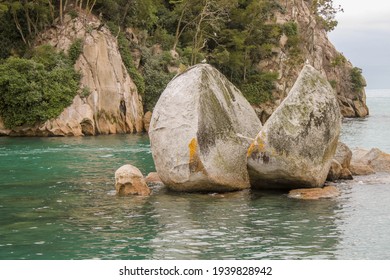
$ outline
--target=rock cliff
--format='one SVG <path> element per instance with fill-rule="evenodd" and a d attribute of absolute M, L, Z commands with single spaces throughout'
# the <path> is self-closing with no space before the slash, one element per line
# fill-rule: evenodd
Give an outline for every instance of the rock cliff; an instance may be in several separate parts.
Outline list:
<path fill-rule="evenodd" d="M 273 93 L 273 101 L 267 103 L 260 106 L 257 111 L 263 122 L 267 119 L 280 103 L 285 98 L 292 87 L 303 65 L 306 61 L 319 71 L 325 76 L 335 90 L 337 95 L 341 112 L 344 117 L 363 117 L 370 114 L 366 104 L 366 97 L 364 89 L 365 83 L 363 76 L 357 75 L 358 83 L 364 86 L 359 87 L 354 85 L 353 72 L 354 66 L 339 52 L 335 48 L 328 38 L 326 31 L 322 28 L 309 8 L 310 1 L 304 0 L 278 0 L 281 9 L 275 13 L 271 21 L 281 24 L 292 23 L 296 23 L 298 30 L 298 42 L 296 48 L 292 47 L 292 39 L 285 34 L 281 37 L 278 47 L 273 49 L 273 56 L 260 62 L 258 68 L 262 71 L 271 71 L 279 73 L 279 77 L 276 83 L 276 89 Z"/>
<path fill-rule="evenodd" d="M 80 16 L 73 19 L 69 16 L 65 16 L 63 24 L 59 24 L 42 34 L 37 44 L 49 44 L 61 51 L 67 52 L 74 41 L 79 39 L 83 46 L 81 54 L 76 62 L 75 67 L 82 75 L 79 94 L 75 96 L 72 104 L 62 112 L 58 118 L 47 121 L 43 124 L 38 124 L 34 127 L 21 127 L 11 130 L 6 130 L 0 121 L 0 133 L 8 135 L 43 136 L 72 136 L 106 134 L 138 132 L 143 131 L 143 113 L 142 100 L 133 81 L 127 72 L 118 49 L 117 41 L 107 28 L 103 26 L 97 18 L 91 15 L 80 14 Z"/>

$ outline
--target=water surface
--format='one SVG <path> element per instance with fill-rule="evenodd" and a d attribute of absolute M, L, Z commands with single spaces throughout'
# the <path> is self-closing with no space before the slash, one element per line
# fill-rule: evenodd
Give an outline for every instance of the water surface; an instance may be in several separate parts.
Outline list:
<path fill-rule="evenodd" d="M 148 137 L 144 135 L 112 135 L 112 136 L 61 138 L 0 138 L 0 259 L 390 259 L 390 178 L 379 173 L 368 177 L 357 177 L 354 181 L 339 183 L 341 195 L 338 199 L 315 201 L 301 201 L 288 198 L 285 193 L 248 191 L 226 194 L 179 194 L 155 187 L 151 197 L 116 197 L 114 189 L 114 171 L 126 162 L 138 166 L 144 174 L 154 170 Z M 344 122 L 342 139 L 348 144 L 370 148 L 374 146 L 389 151 L 389 126 L 387 109 L 390 104 L 388 96 L 374 96 L 369 93 L 368 98 L 372 116 L 363 120 L 348 120 Z"/>

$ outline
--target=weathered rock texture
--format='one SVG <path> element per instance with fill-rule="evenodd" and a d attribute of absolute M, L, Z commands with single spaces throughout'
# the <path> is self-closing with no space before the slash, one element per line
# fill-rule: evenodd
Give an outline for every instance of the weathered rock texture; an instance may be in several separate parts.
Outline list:
<path fill-rule="evenodd" d="M 282 103 L 268 120 L 248 150 L 248 165 L 253 187 L 322 187 L 325 181 L 337 146 L 341 124 L 341 116 L 337 101 L 333 90 L 327 81 L 313 67 L 306 65 L 303 69 L 289 95 Z"/>
<path fill-rule="evenodd" d="M 163 183 L 173 190 L 182 191 L 231 191 L 245 189 L 250 187 L 247 169 L 246 152 L 250 142 L 244 137 L 253 138 L 261 128 L 261 123 L 250 105 L 234 85 L 229 82 L 222 74 L 208 64 L 198 64 L 173 79 L 162 94 L 153 112 L 149 130 L 152 152 L 157 171 Z"/>
<path fill-rule="evenodd" d="M 351 166 L 352 170 L 356 173 L 365 173 L 370 174 L 371 169 L 375 172 L 390 172 L 390 154 L 385 153 L 377 148 L 373 148 L 369 150 L 358 148 L 352 151 L 352 159 Z M 359 175 L 367 175 L 365 174 L 356 174 Z"/>
<path fill-rule="evenodd" d="M 92 16 L 83 16 L 81 13 L 79 18 L 72 19 L 68 16 L 65 17 L 63 25 L 59 25 L 49 30 L 42 35 L 38 44 L 50 44 L 58 49 L 67 52 L 72 43 L 77 39 L 81 39 L 83 43 L 83 51 L 76 63 L 75 67 L 82 75 L 80 90 L 80 94 L 75 97 L 72 104 L 63 111 L 58 118 L 50 120 L 34 127 L 26 127 L 9 130 L 7 134 L 12 135 L 66 136 L 72 136 L 139 132 L 143 131 L 143 110 L 141 98 L 134 83 L 128 74 L 119 52 L 117 42 L 106 27 L 100 25 L 99 20 Z M 86 92 L 91 94 L 83 96 Z"/>
<path fill-rule="evenodd" d="M 337 146 L 336 152 L 330 168 L 327 180 L 334 181 L 340 179 L 346 180 L 350 180 L 353 179 L 352 172 L 351 174 L 350 168 L 350 164 L 352 156 L 352 152 L 347 145 L 341 142 L 339 142 Z"/>
<path fill-rule="evenodd" d="M 334 87 L 337 94 L 339 104 L 342 115 L 346 117 L 365 117 L 369 112 L 366 102 L 366 95 L 364 89 L 355 89 L 352 85 L 350 72 L 353 66 L 341 53 L 337 51 L 333 45 L 329 40 L 326 32 L 321 26 L 309 8 L 311 1 L 299 0 L 278 0 L 281 10 L 275 13 L 273 20 L 277 23 L 282 24 L 293 22 L 297 23 L 299 32 L 299 52 L 292 48 L 288 36 L 284 35 L 280 39 L 278 48 L 274 48 L 272 56 L 261 61 L 258 66 L 259 70 L 264 71 L 271 71 L 279 73 L 279 77 L 276 83 L 276 89 L 273 93 L 273 101 L 259 106 L 258 113 L 264 124 L 264 119 L 269 118 L 271 112 L 277 108 L 281 101 L 285 98 L 292 87 L 303 65 L 306 60 L 325 76 L 327 80 L 331 82 Z M 364 84 L 366 81 L 360 81 Z"/>
<path fill-rule="evenodd" d="M 151 192 L 147 185 L 143 176 L 140 170 L 133 166 L 128 164 L 121 167 L 115 172 L 115 183 L 116 193 L 121 196 L 132 195 L 148 196 Z"/>
<path fill-rule="evenodd" d="M 334 198 L 340 195 L 339 191 L 336 187 L 332 186 L 325 186 L 327 187 L 319 188 L 297 189 L 291 190 L 288 195 L 288 197 L 298 199 L 306 200 L 310 200 L 327 199 Z"/>

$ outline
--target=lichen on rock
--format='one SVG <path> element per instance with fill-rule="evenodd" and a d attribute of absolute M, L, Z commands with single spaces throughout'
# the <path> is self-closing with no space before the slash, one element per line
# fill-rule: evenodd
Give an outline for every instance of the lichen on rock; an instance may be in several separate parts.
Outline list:
<path fill-rule="evenodd" d="M 265 124 L 253 142 L 247 155 L 249 171 L 253 187 L 300 187 L 322 187 L 325 181 L 337 146 L 341 124 L 341 117 L 335 94 L 328 82 L 311 66 L 305 65 L 290 93 Z"/>
<path fill-rule="evenodd" d="M 228 81 L 221 73 L 208 64 L 200 64 L 192 67 L 172 80 L 162 94 L 153 112 L 149 130 L 152 152 L 158 174 L 165 185 L 174 190 L 191 192 L 196 191 L 211 191 L 222 192 L 246 189 L 250 187 L 247 169 L 246 152 L 249 145 L 247 138 L 253 138 L 261 128 L 261 124 L 254 111 L 250 105 L 235 86 Z"/>

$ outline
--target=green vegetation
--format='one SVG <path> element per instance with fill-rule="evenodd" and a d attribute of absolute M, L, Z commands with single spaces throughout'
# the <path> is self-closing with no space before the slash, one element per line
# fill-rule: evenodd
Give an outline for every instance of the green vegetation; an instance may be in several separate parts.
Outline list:
<path fill-rule="evenodd" d="M 329 82 L 333 89 L 335 89 L 337 85 L 337 81 L 335 80 L 329 80 Z"/>
<path fill-rule="evenodd" d="M 138 91 L 143 96 L 145 92 L 145 82 L 142 76 L 137 70 L 134 64 L 134 61 L 130 49 L 130 43 L 125 36 L 118 26 L 116 26 L 114 22 L 110 22 L 106 24 L 110 28 L 111 33 L 117 36 L 119 50 L 123 61 L 126 68 L 129 74 L 133 80 L 137 87 Z"/>
<path fill-rule="evenodd" d="M 73 65 L 74 64 L 75 64 L 80 55 L 82 54 L 83 50 L 83 40 L 81 39 L 76 39 L 71 45 L 68 52 L 68 55 Z"/>
<path fill-rule="evenodd" d="M 174 77 L 174 74 L 169 73 L 167 69 L 170 64 L 172 59 L 170 54 L 168 52 L 158 55 L 152 55 L 149 50 L 143 50 L 143 74 L 145 79 L 146 89 L 145 87 L 144 105 L 145 111 L 151 111 L 154 107 L 158 100 L 162 92 L 171 79 Z"/>
<path fill-rule="evenodd" d="M 337 26 L 338 22 L 335 18 L 337 13 L 342 12 L 344 11 L 340 5 L 336 6 L 334 5 L 333 0 L 305 0 L 310 3 L 310 7 L 312 12 L 316 17 L 317 23 L 321 24 L 322 28 L 324 28 L 328 32 L 333 30 Z"/>
<path fill-rule="evenodd" d="M 79 77 L 71 68 L 83 51 L 83 40 L 75 40 L 68 51 L 68 57 L 56 53 L 47 46 L 31 50 L 37 35 L 48 27 L 63 23 L 66 12 L 74 19 L 82 8 L 86 14 L 93 13 L 99 17 L 117 39 L 120 52 L 126 68 L 143 98 L 145 110 L 152 110 L 161 93 L 173 75 L 169 70 L 174 67 L 184 68 L 197 63 L 205 59 L 223 73 L 241 90 L 251 103 L 261 103 L 271 99 L 277 75 L 261 65 L 263 60 L 274 59 L 282 47 L 288 58 L 286 64 L 293 66 L 303 63 L 301 50 L 303 38 L 296 22 L 276 23 L 275 14 L 285 12 L 285 2 L 278 0 L 93 0 L 69 0 L 65 1 L 49 0 L 9 0 L 0 2 L 0 31 L 1 103 L 0 113 L 9 127 L 43 121 L 58 114 L 67 105 L 75 94 Z M 343 9 L 334 6 L 332 0 L 306 0 L 313 14 L 317 19 L 317 25 L 330 32 L 336 25 L 335 14 Z M 134 65 L 131 49 L 141 50 L 141 60 L 139 68 Z M 354 69 L 351 73 L 351 85 L 359 89 L 361 80 L 357 78 L 358 72 Z M 333 67 L 342 64 L 345 59 L 341 55 L 332 62 Z M 87 88 L 79 89 L 80 96 L 87 97 L 91 91 Z M 126 31 L 130 27 L 137 36 L 137 40 L 133 40 Z M 287 38 L 284 46 L 279 46 L 283 35 Z M 178 53 L 180 58 L 172 58 L 171 51 Z M 16 109 L 15 100 L 23 105 Z M 89 26 L 91 33 L 93 27 Z"/>
<path fill-rule="evenodd" d="M 11 128 L 23 125 L 33 125 L 38 122 L 43 122 L 51 118 L 57 117 L 66 107 L 70 105 L 74 97 L 77 93 L 80 76 L 75 71 L 69 59 L 63 54 L 56 53 L 54 49 L 48 46 L 40 46 L 34 53 L 30 59 L 10 57 L 0 64 L 0 113 L 7 128 Z"/>
<path fill-rule="evenodd" d="M 347 60 L 346 59 L 343 54 L 339 54 L 331 61 L 331 65 L 334 67 L 340 66 L 344 65 Z"/>
<path fill-rule="evenodd" d="M 274 83 L 278 76 L 278 73 L 267 72 L 269 73 L 264 73 L 256 75 L 249 80 L 249 82 L 242 84 L 242 91 L 244 95 L 248 100 L 252 104 L 258 104 L 266 102 L 271 100 L 272 96 L 271 94 L 274 89 Z"/>
<path fill-rule="evenodd" d="M 351 89 L 355 92 L 360 91 L 366 86 L 365 81 L 362 75 L 362 69 L 358 68 L 359 67 L 355 67 L 351 69 L 350 75 Z"/>

